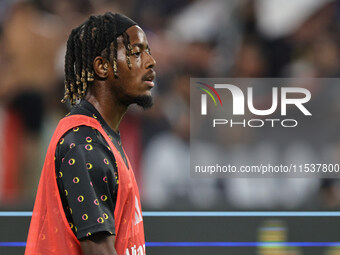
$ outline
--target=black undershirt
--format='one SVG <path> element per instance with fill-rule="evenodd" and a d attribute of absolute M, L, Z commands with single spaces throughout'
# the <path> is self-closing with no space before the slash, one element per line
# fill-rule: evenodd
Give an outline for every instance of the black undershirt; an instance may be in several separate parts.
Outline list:
<path fill-rule="evenodd" d="M 99 131 L 87 126 L 80 126 L 67 131 L 60 140 L 57 146 L 55 154 L 56 159 L 55 164 L 58 188 L 66 217 L 72 230 L 79 240 L 95 233 L 101 232 L 105 232 L 115 235 L 114 212 L 116 203 L 118 186 L 118 174 L 116 162 L 113 154 L 109 146 Z M 97 119 L 121 155 L 126 165 L 128 166 L 127 161 L 121 143 L 120 135 L 115 132 L 110 128 L 96 109 L 87 100 L 83 100 L 73 107 L 68 115 L 73 115 L 77 114 L 84 115 Z"/>

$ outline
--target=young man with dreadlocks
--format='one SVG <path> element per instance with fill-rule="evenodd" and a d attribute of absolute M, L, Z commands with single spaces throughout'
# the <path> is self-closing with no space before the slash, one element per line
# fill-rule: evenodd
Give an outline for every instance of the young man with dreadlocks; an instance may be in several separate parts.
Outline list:
<path fill-rule="evenodd" d="M 83 24 L 72 31 L 68 40 L 65 61 L 65 95 L 62 101 L 69 100 L 73 106 L 69 114 L 61 120 L 52 138 L 46 157 L 39 185 L 27 242 L 26 255 L 36 254 L 47 255 L 51 254 L 70 255 L 82 254 L 139 255 L 145 254 L 145 247 L 143 223 L 139 194 L 132 168 L 122 146 L 118 130 L 119 124 L 129 105 L 136 103 L 144 108 L 152 106 L 151 90 L 153 86 L 155 60 L 151 56 L 145 33 L 135 22 L 121 14 L 107 13 L 101 16 L 92 16 Z"/>

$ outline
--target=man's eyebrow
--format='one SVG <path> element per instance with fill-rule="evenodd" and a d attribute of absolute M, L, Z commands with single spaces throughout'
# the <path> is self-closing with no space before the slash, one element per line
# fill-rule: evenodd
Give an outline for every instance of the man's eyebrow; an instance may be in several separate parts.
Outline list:
<path fill-rule="evenodd" d="M 145 48 L 148 49 L 149 47 L 149 45 L 141 43 L 136 43 L 131 46 L 133 47 Z"/>

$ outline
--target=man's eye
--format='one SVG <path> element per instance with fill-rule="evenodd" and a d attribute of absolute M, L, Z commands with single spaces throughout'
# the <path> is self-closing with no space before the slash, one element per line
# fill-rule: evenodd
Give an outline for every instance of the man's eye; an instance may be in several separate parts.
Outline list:
<path fill-rule="evenodd" d="M 150 56 L 151 54 L 151 50 L 149 48 L 145 50 Z"/>
<path fill-rule="evenodd" d="M 139 57 L 141 54 L 141 52 L 132 52 L 132 55 L 136 56 L 134 57 Z"/>

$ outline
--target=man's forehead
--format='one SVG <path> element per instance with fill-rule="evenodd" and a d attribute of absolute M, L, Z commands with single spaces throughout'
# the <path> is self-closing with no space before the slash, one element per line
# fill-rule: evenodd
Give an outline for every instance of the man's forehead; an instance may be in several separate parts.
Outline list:
<path fill-rule="evenodd" d="M 131 27 L 125 31 L 128 35 L 129 37 L 129 41 L 131 46 L 134 47 L 148 48 L 148 42 L 145 33 L 140 27 L 136 25 Z M 122 35 L 118 37 L 117 40 L 119 47 L 125 47 L 124 44 L 124 40 Z"/>
<path fill-rule="evenodd" d="M 147 46 L 148 43 L 147 40 L 146 36 L 144 32 L 139 26 L 135 25 L 126 30 L 126 32 L 129 36 L 129 38 L 131 46 Z"/>

